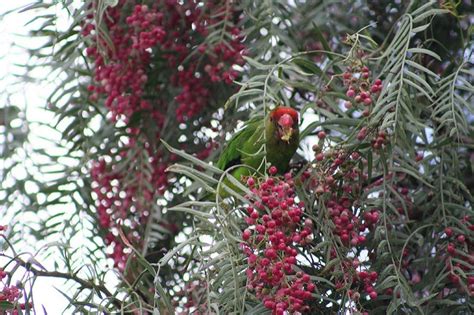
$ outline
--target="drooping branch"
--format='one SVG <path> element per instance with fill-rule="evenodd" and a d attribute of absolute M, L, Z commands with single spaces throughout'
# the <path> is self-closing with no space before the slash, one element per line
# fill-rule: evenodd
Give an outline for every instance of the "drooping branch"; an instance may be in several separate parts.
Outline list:
<path fill-rule="evenodd" d="M 24 267 L 28 271 L 32 273 L 37 277 L 61 278 L 62 279 L 71 280 L 79 284 L 82 288 L 87 289 L 94 290 L 98 293 L 101 298 L 103 294 L 107 298 L 112 300 L 112 304 L 116 307 L 120 309 L 122 306 L 121 301 L 113 296 L 109 289 L 103 284 L 98 284 L 91 280 L 86 280 L 81 278 L 74 274 L 61 272 L 57 271 L 53 271 L 41 270 L 33 267 L 31 263 L 25 261 L 18 257 L 14 257 L 13 260 L 20 266 Z"/>

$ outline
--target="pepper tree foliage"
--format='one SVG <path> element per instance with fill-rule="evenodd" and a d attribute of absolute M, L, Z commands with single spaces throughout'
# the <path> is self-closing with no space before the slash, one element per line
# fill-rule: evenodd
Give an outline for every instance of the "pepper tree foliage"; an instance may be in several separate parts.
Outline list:
<path fill-rule="evenodd" d="M 91 0 L 83 2 L 38 1 L 22 10 L 37 10 L 38 29 L 30 35 L 46 39 L 44 46 L 29 50 L 33 59 L 52 72 L 48 78 L 58 87 L 48 99 L 48 110 L 57 114 L 55 122 L 43 122 L 63 139 L 54 145 L 65 153 L 56 155 L 44 150 L 34 151 L 36 171 L 50 176 L 9 180 L 16 185 L 2 186 L 2 212 L 28 213 L 42 219 L 28 226 L 32 234 L 42 241 L 63 240 L 57 251 L 50 247 L 45 253 L 57 257 L 59 271 L 50 272 L 14 248 L 21 245 L 16 225 L 9 226 L 4 236 L 10 249 L 1 255 L 11 260 L 5 267 L 2 309 L 32 309 L 40 306 L 29 290 L 11 284 L 13 275 L 21 273 L 24 284 L 42 276 L 57 276 L 78 285 L 70 298 L 71 309 L 78 311 L 126 311 L 196 314 L 219 313 L 277 314 L 346 312 L 378 314 L 392 313 L 465 314 L 473 312 L 474 276 L 473 219 L 472 198 L 473 103 L 472 30 L 468 25 L 473 13 L 467 2 L 317 1 L 179 1 Z M 279 176 L 274 168 L 240 182 L 212 166 L 231 134 L 249 118 L 262 117 L 278 104 L 297 108 L 301 117 L 300 147 L 287 174 Z M 222 189 L 226 177 L 238 189 L 228 190 L 231 197 L 205 201 L 202 196 Z M 105 283 L 104 259 L 108 259 L 120 283 L 112 288 Z M 70 26 L 60 30 L 54 10 L 59 7 L 68 13 Z M 22 163 L 15 155 L 3 155 L 5 162 Z M 24 189 L 25 181 L 34 182 L 38 191 Z M 22 196 L 28 203 L 18 210 L 18 198 L 8 196 Z M 2 179 L 12 172 L 5 168 Z"/>

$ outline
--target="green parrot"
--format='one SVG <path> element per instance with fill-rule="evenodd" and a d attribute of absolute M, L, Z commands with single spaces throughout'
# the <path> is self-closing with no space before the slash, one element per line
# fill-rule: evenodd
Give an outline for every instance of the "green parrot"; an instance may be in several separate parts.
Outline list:
<path fill-rule="evenodd" d="M 234 166 L 236 167 L 229 172 L 237 179 L 242 181 L 243 177 L 253 175 L 257 171 L 262 173 L 265 171 L 263 145 L 266 141 L 266 162 L 277 168 L 277 172 L 281 174 L 288 170 L 290 160 L 298 148 L 299 142 L 299 131 L 298 112 L 292 108 L 280 106 L 271 111 L 267 116 L 264 122 L 261 118 L 249 121 L 242 130 L 234 134 L 223 151 L 216 165 L 220 170 L 226 170 Z M 233 187 L 226 182 L 226 185 Z"/>

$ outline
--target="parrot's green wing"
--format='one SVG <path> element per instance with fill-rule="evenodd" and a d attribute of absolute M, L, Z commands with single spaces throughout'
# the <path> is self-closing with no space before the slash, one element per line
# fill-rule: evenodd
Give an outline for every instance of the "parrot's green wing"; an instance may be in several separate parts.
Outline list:
<path fill-rule="evenodd" d="M 254 118 L 246 124 L 244 128 L 233 135 L 233 136 L 229 141 L 227 145 L 222 152 L 216 164 L 217 167 L 222 170 L 225 170 L 235 165 L 243 164 L 242 160 L 243 156 L 242 150 L 247 147 L 248 147 L 247 143 L 257 131 L 262 122 L 262 118 Z"/>

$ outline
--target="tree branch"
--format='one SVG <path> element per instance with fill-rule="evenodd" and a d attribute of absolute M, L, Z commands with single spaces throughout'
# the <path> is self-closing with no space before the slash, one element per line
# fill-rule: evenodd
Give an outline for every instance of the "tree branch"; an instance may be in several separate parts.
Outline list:
<path fill-rule="evenodd" d="M 60 272 L 56 271 L 52 271 L 40 270 L 33 267 L 31 263 L 23 261 L 21 258 L 15 257 L 13 259 L 21 266 L 38 277 L 45 277 L 60 278 L 74 281 L 79 284 L 83 288 L 97 291 L 102 298 L 101 293 L 105 295 L 107 298 L 111 298 L 113 305 L 120 309 L 122 306 L 121 301 L 114 297 L 112 293 L 102 284 L 97 284 L 92 281 L 85 280 L 73 274 Z"/>

